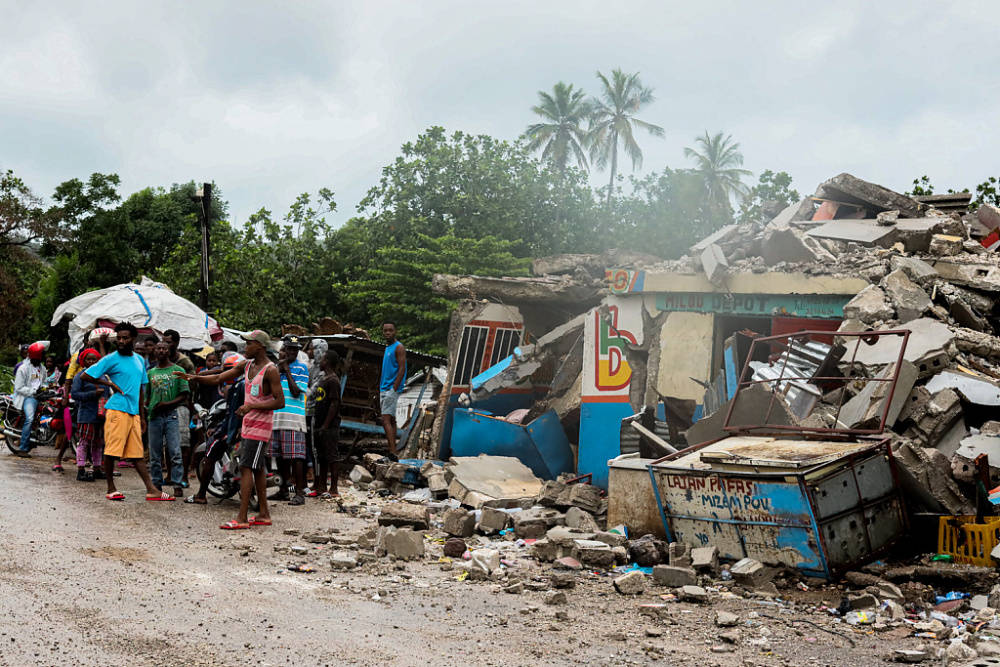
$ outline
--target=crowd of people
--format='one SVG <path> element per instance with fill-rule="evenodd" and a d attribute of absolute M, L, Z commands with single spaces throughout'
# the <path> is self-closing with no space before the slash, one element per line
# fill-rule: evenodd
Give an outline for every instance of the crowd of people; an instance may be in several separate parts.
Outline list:
<path fill-rule="evenodd" d="M 112 328 L 97 328 L 88 334 L 81 349 L 60 366 L 43 341 L 22 347 L 22 358 L 15 370 L 13 405 L 24 416 L 17 456 L 31 457 L 31 436 L 40 400 L 56 395 L 62 412 L 55 443 L 57 451 L 53 471 L 62 472 L 67 449 L 74 440 L 78 482 L 105 481 L 108 501 L 125 500 L 114 481 L 124 470 L 134 469 L 144 485 L 147 502 L 168 502 L 183 497 L 193 470 L 198 471 L 199 489 L 183 502 L 203 505 L 215 466 L 232 447 L 238 454 L 240 477 L 240 507 L 236 518 L 219 526 L 230 531 L 271 524 L 269 500 L 302 506 L 308 497 L 331 498 L 338 495 L 338 435 L 340 426 L 341 360 L 321 337 L 307 341 L 295 335 L 285 335 L 275 356 L 270 336 L 260 329 L 241 336 L 246 346 L 241 355 L 236 344 L 228 341 L 200 356 L 179 351 L 180 335 L 174 330 L 140 335 L 136 327 L 125 321 Z M 389 442 L 395 444 L 395 407 L 407 373 L 405 350 L 395 336 L 395 324 L 388 322 L 381 328 L 387 343 L 379 388 L 382 420 Z M 220 437 L 210 438 L 201 415 L 221 400 L 226 410 Z M 274 493 L 267 495 L 267 477 L 273 460 L 281 481 Z M 256 494 L 259 510 L 249 517 L 250 501 Z"/>

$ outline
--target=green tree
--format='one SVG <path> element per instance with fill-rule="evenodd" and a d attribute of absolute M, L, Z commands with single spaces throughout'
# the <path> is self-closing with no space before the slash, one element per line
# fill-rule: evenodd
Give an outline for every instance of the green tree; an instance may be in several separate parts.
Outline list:
<path fill-rule="evenodd" d="M 934 187 L 927 175 L 924 175 L 919 178 L 915 178 L 912 183 L 912 190 L 904 193 L 904 194 L 912 196 L 928 196 L 934 194 Z"/>
<path fill-rule="evenodd" d="M 791 188 L 792 178 L 787 172 L 774 172 L 770 170 L 766 170 L 760 174 L 758 183 L 749 190 L 741 205 L 740 220 L 744 222 L 767 222 L 774 214 L 775 209 L 779 211 L 795 202 L 800 201 L 800 195 L 795 189 Z"/>
<path fill-rule="evenodd" d="M 752 175 L 750 171 L 742 168 L 743 158 L 739 143 L 732 141 L 731 135 L 723 136 L 722 131 L 710 136 L 706 130 L 703 136 L 697 137 L 695 141 L 701 151 L 688 147 L 684 149 L 684 155 L 695 162 L 696 169 L 702 176 L 709 203 L 719 216 L 731 216 L 732 210 L 731 201 L 734 196 L 745 195 L 749 188 L 741 181 L 744 177 Z"/>
<path fill-rule="evenodd" d="M 646 105 L 654 101 L 653 89 L 642 86 L 638 73 L 626 74 L 619 69 L 614 69 L 610 80 L 600 72 L 596 72 L 602 87 L 600 97 L 592 99 L 591 125 L 588 136 L 591 158 L 600 169 L 610 166 L 610 176 L 606 204 L 609 209 L 617 173 L 619 143 L 632 163 L 633 169 L 641 167 L 643 156 L 642 151 L 634 135 L 634 127 L 643 129 L 653 136 L 664 137 L 664 128 L 639 119 L 635 115 Z"/>
<path fill-rule="evenodd" d="M 532 111 L 543 118 L 545 122 L 533 123 L 527 128 L 526 133 L 529 138 L 528 149 L 532 151 L 542 150 L 542 159 L 551 162 L 560 173 L 564 173 L 571 153 L 579 169 L 588 170 L 588 165 L 585 150 L 587 146 L 587 133 L 583 126 L 591 111 L 590 105 L 583 90 L 574 88 L 572 84 L 557 82 L 550 93 L 543 91 L 538 92 L 539 104 L 532 107 Z"/>
<path fill-rule="evenodd" d="M 368 322 L 373 324 L 390 319 L 396 322 L 409 347 L 434 354 L 446 355 L 450 315 L 455 303 L 431 292 L 431 281 L 435 273 L 470 274 L 489 276 L 513 276 L 526 274 L 531 260 L 516 258 L 510 251 L 511 243 L 489 236 L 478 239 L 461 238 L 450 233 L 438 238 L 421 235 L 416 247 L 386 247 L 376 250 L 376 260 L 361 277 L 337 288 L 348 295 L 347 299 L 368 312 Z"/>
<path fill-rule="evenodd" d="M 593 234 L 596 226 L 592 192 L 583 173 L 571 167 L 563 174 L 531 156 L 525 145 L 458 132 L 448 136 L 443 128 L 433 126 L 412 142 L 404 143 L 401 156 L 383 170 L 379 184 L 370 189 L 358 208 L 364 233 L 365 267 L 375 258 L 375 250 L 384 246 L 419 247 L 421 235 L 435 239 L 451 233 L 457 237 L 477 239 L 492 235 L 512 243 L 511 252 L 518 256 L 535 256 L 560 252 L 585 251 L 598 246 Z"/>

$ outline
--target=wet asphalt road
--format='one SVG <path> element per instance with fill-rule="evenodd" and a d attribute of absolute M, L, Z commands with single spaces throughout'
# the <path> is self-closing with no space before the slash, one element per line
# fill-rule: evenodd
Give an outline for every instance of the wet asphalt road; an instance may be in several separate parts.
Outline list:
<path fill-rule="evenodd" d="M 0 543 L 4 555 L 0 571 L 0 665 L 116 665 L 455 664 L 469 661 L 465 651 L 477 651 L 474 640 L 468 648 L 451 642 L 422 611 L 424 599 L 399 600 L 393 606 L 369 599 L 375 582 L 352 583 L 364 575 L 323 571 L 306 576 L 281 569 L 288 557 L 272 553 L 275 542 L 288 542 L 281 529 L 293 526 L 304 531 L 361 521 L 333 511 L 330 504 L 311 501 L 305 508 L 275 507 L 275 527 L 228 533 L 218 530 L 219 523 L 236 515 L 234 501 L 205 506 L 146 502 L 137 474 L 125 469 L 118 488 L 126 493 L 125 502 L 110 502 L 103 498 L 103 483 L 77 483 L 72 465 L 62 476 L 50 471 L 51 460 L 45 456 L 23 461 L 0 453 Z M 355 590 L 330 586 L 332 577 Z"/>

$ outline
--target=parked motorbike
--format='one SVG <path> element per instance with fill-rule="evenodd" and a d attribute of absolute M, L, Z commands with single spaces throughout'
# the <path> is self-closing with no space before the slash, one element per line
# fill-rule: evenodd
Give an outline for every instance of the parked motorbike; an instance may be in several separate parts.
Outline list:
<path fill-rule="evenodd" d="M 29 442 L 29 449 L 39 446 L 52 446 L 58 433 L 63 427 L 63 409 L 60 396 L 57 392 L 45 390 L 36 394 L 38 404 Z M 19 450 L 22 426 L 24 422 L 24 414 L 14 406 L 12 395 L 0 396 L 0 410 L 2 410 L 2 432 L 7 446 L 13 454 Z"/>

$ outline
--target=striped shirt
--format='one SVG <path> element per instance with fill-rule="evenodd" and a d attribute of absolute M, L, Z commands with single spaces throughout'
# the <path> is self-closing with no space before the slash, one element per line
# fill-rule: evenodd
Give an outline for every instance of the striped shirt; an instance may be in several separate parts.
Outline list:
<path fill-rule="evenodd" d="M 250 409 L 243 417 L 241 433 L 242 437 L 247 440 L 255 440 L 269 442 L 271 438 L 273 427 L 273 412 L 269 410 L 260 410 Z M 252 379 L 248 376 L 253 362 L 249 360 L 245 367 L 245 392 L 244 405 L 251 406 L 269 401 L 272 397 L 263 393 L 263 382 L 266 371 L 274 364 L 268 363 Z"/>
<path fill-rule="evenodd" d="M 274 430 L 288 430 L 306 432 L 305 404 L 306 394 L 308 387 L 309 374 L 305 365 L 297 361 L 289 363 L 289 372 L 300 391 L 297 398 L 293 398 L 289 385 L 289 376 L 281 372 L 281 382 L 285 400 L 285 408 L 273 412 Z"/>

